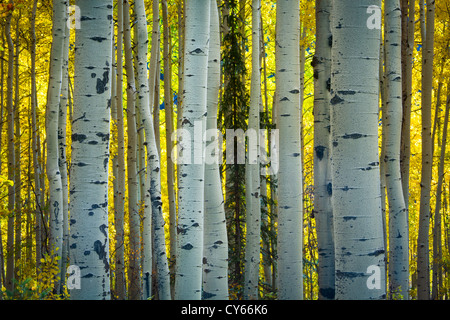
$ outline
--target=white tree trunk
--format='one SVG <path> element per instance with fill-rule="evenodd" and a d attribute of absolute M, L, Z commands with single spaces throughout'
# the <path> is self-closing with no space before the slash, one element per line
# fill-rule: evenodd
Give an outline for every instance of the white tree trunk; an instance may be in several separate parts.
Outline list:
<path fill-rule="evenodd" d="M 168 1 L 164 0 L 162 3 L 164 38 L 163 44 L 164 50 L 164 99 L 165 109 L 166 131 L 166 137 L 171 137 L 174 131 L 173 114 L 173 103 L 171 85 L 172 77 L 170 41 L 171 42 L 169 21 L 168 12 Z M 170 265 L 170 273 L 175 274 L 176 250 L 176 203 L 175 180 L 175 170 L 173 161 L 170 150 L 172 150 L 174 146 L 173 142 L 170 138 L 166 138 L 166 151 L 167 182 L 167 186 L 169 209 L 169 235 L 170 243 L 169 247 Z"/>
<path fill-rule="evenodd" d="M 202 298 L 205 300 L 228 300 L 228 244 L 225 215 L 224 206 L 224 200 L 221 183 L 219 167 L 220 152 L 215 152 L 213 164 L 205 163 L 204 216 L 204 238 L 203 261 L 203 291 Z M 217 130 L 217 113 L 219 93 L 220 77 L 220 41 L 219 18 L 218 10 L 216 1 L 212 0 L 210 12 L 210 38 L 208 59 L 207 108 L 207 118 L 206 129 L 216 133 Z M 210 143 L 214 145 L 214 150 L 218 150 L 220 141 L 217 136 Z"/>
<path fill-rule="evenodd" d="M 258 288 L 259 276 L 260 250 L 261 201 L 260 203 L 261 184 L 260 181 L 259 140 L 261 96 L 261 89 L 260 85 L 261 81 L 259 39 L 260 41 L 260 19 L 261 5 L 260 0 L 252 0 L 252 69 L 251 82 L 250 105 L 248 125 L 248 130 L 255 134 L 255 142 L 248 138 L 248 148 L 249 154 L 247 157 L 248 161 L 246 164 L 246 199 L 247 225 L 245 257 L 244 299 L 257 300 L 259 296 Z M 256 151 L 258 152 L 255 162 L 251 162 L 253 157 L 250 153 Z M 257 145 L 250 145 L 253 143 Z"/>
<path fill-rule="evenodd" d="M 386 0 L 385 5 L 385 19 L 386 37 L 385 41 L 386 58 L 385 62 L 386 84 L 386 113 L 383 117 L 385 122 L 385 159 L 386 180 L 386 184 L 389 207 L 389 281 L 391 293 L 401 294 L 404 299 L 408 300 L 409 280 L 409 243 L 407 219 L 407 212 L 403 195 L 400 168 L 400 150 L 402 115 L 402 92 L 401 69 L 401 13 L 399 0 Z"/>
<path fill-rule="evenodd" d="M 61 270 L 63 238 L 63 196 L 61 175 L 59 165 L 58 132 L 58 121 L 61 90 L 63 74 L 63 49 L 65 38 L 65 32 L 67 16 L 67 1 L 63 0 L 53 0 L 53 29 L 52 27 L 53 40 L 51 52 L 50 75 L 47 97 L 47 115 L 46 122 L 47 144 L 47 175 L 49 183 L 49 199 L 50 221 L 49 226 L 50 236 L 49 240 L 50 250 L 55 250 L 54 253 L 59 257 L 58 266 Z M 59 281 L 55 286 L 59 287 Z"/>
<path fill-rule="evenodd" d="M 138 96 L 140 101 L 139 105 L 142 121 L 142 125 L 145 131 L 145 136 L 147 151 L 147 175 L 144 214 L 144 230 L 143 234 L 144 246 L 144 277 L 150 279 L 152 265 L 151 260 L 152 247 L 151 246 L 151 214 L 155 215 L 154 238 L 155 252 L 157 271 L 157 279 L 159 299 L 164 300 L 168 300 L 171 298 L 169 273 L 164 234 L 164 222 L 162 210 L 161 189 L 160 166 L 159 156 L 156 144 L 155 135 L 152 116 L 150 110 L 149 91 L 147 77 L 147 58 L 148 42 L 147 27 L 144 3 L 144 0 L 137 0 L 135 3 L 135 8 L 137 15 L 138 57 Z M 144 288 L 144 299 L 151 297 L 150 289 Z M 151 282 L 143 283 L 150 288 Z"/>
<path fill-rule="evenodd" d="M 69 248 L 71 265 L 77 265 L 81 270 L 81 278 L 80 289 L 72 289 L 70 293 L 73 300 L 84 299 L 110 299 L 109 239 L 108 232 L 108 176 L 111 90 L 110 86 L 112 33 L 112 26 L 111 22 L 113 11 L 112 0 L 76 1 L 76 3 L 85 19 L 81 20 L 81 28 L 77 30 L 75 58 L 74 97 L 74 104 L 72 130 L 72 159 L 70 189 L 71 196 L 70 207 L 70 227 Z"/>
<path fill-rule="evenodd" d="M 279 142 L 278 202 L 279 206 L 278 217 L 278 242 L 277 246 L 278 254 L 278 298 L 282 300 L 297 300 L 303 298 L 303 277 L 302 248 L 303 244 L 302 181 L 301 145 L 300 134 L 300 62 L 299 58 L 300 16 L 299 2 L 287 0 L 277 1 L 277 20 L 276 71 L 277 84 L 276 91 L 278 114 Z"/>
<path fill-rule="evenodd" d="M 384 283 L 385 279 L 384 263 L 385 253 L 382 224 L 380 193 L 380 178 L 378 148 L 379 55 L 381 19 L 381 1 L 358 1 L 343 0 L 333 2 L 331 30 L 333 34 L 332 52 L 331 107 L 331 139 L 332 199 L 335 236 L 335 269 L 336 299 L 379 299 L 385 297 Z M 377 6 L 372 16 L 368 10 L 371 5 Z"/>
<path fill-rule="evenodd" d="M 330 85 L 331 69 L 330 16 L 333 3 L 329 0 L 316 0 L 316 27 L 317 31 L 316 48 L 316 52 L 313 63 L 315 80 L 314 85 L 314 188 L 314 214 L 317 226 L 318 255 L 319 263 L 318 275 L 319 295 L 319 299 L 334 299 L 335 294 L 334 275 L 334 252 L 333 229 L 333 215 L 331 203 L 331 192 L 332 184 L 331 180 L 330 143 Z"/>
<path fill-rule="evenodd" d="M 191 138 L 197 137 L 200 142 L 194 144 L 190 149 L 190 163 L 179 164 L 179 204 L 177 248 L 177 260 L 175 286 L 175 300 L 201 299 L 202 277 L 203 235 L 204 191 L 204 177 L 205 173 L 204 158 L 204 136 L 207 112 L 206 108 L 208 52 L 210 19 L 210 5 L 196 0 L 187 0 L 185 8 L 186 23 L 184 79 L 182 129 L 187 133 L 183 139 L 188 138 L 187 144 L 192 144 Z"/>
<path fill-rule="evenodd" d="M 136 96 L 135 71 L 133 67 L 132 45 L 131 41 L 130 8 L 129 0 L 123 0 L 123 18 L 125 65 L 127 78 L 127 119 L 128 141 L 127 161 L 128 179 L 128 203 L 129 225 L 129 249 L 128 282 L 128 296 L 130 300 L 137 300 L 141 298 L 141 283 L 140 278 L 141 274 L 140 261 L 141 255 L 140 234 L 139 200 L 138 195 L 139 189 L 138 185 L 137 162 L 137 139 L 136 116 Z"/>
<path fill-rule="evenodd" d="M 61 269 L 61 293 L 63 290 L 63 286 L 65 283 L 64 279 L 66 272 L 68 257 L 68 246 L 69 228 L 68 221 L 69 217 L 68 212 L 68 204 L 69 200 L 68 187 L 68 182 L 66 142 L 67 130 L 67 109 L 69 97 L 69 56 L 70 34 L 70 30 L 66 23 L 65 33 L 65 37 L 63 49 L 63 73 L 60 100 L 58 124 L 59 167 L 61 176 L 61 180 L 63 201 L 62 211 L 63 217 L 62 224 L 63 222 L 63 239 Z"/>

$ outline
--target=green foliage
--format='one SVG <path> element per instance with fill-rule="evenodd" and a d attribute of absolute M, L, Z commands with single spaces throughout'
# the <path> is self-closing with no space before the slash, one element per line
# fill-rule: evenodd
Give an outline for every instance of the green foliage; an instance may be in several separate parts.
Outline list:
<path fill-rule="evenodd" d="M 39 267 L 36 279 L 29 277 L 22 281 L 19 281 L 13 278 L 14 287 L 12 291 L 7 290 L 6 288 L 2 288 L 3 294 L 3 298 L 6 300 L 59 300 L 64 298 L 64 296 L 68 296 L 67 288 L 63 296 L 58 295 L 53 292 L 57 281 L 60 280 L 58 264 L 59 257 L 55 255 L 53 251 L 48 254 L 44 254 L 44 258 L 41 259 L 41 264 Z"/>

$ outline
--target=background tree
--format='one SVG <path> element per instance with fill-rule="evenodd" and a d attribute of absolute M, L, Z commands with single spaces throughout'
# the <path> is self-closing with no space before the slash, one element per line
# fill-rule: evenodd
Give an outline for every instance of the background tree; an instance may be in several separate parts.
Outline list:
<path fill-rule="evenodd" d="M 430 202 L 431 190 L 432 168 L 433 160 L 432 149 L 431 130 L 432 116 L 431 112 L 432 96 L 433 60 L 434 52 L 434 40 L 435 2 L 431 1 L 427 3 L 426 14 L 426 37 L 422 39 L 423 43 L 422 78 L 422 158 L 420 204 L 420 208 L 419 227 L 417 243 L 417 274 L 418 280 L 417 285 L 417 294 L 419 299 L 429 300 L 430 296 L 429 254 L 429 237 L 430 215 Z"/>
<path fill-rule="evenodd" d="M 400 162 L 400 152 L 402 108 L 401 53 L 401 17 L 400 2 L 387 0 L 385 4 L 385 62 L 386 84 L 386 113 L 383 117 L 385 127 L 385 153 L 383 161 L 385 162 L 386 187 L 389 206 L 389 272 L 390 292 L 402 295 L 404 299 L 408 299 L 409 279 L 408 221 L 401 181 Z"/>
<path fill-rule="evenodd" d="M 319 294 L 320 299 L 334 299 L 334 253 L 333 230 L 333 217 L 331 201 L 331 192 L 332 184 L 331 180 L 330 155 L 330 93 L 331 71 L 331 44 L 330 17 L 332 6 L 331 1 L 316 1 L 316 2 L 316 28 L 317 32 L 316 39 L 317 48 L 313 61 L 315 85 L 314 90 L 314 115 L 315 119 L 314 134 L 314 182 L 315 196 L 314 211 L 317 227 L 317 232 L 319 268 L 318 272 Z"/>
<path fill-rule="evenodd" d="M 260 1 L 254 0 L 252 4 L 252 67 L 249 118 L 248 123 L 248 140 L 246 170 L 246 211 L 247 215 L 246 224 L 247 226 L 245 260 L 245 278 L 244 295 L 246 299 L 254 300 L 258 299 L 259 269 L 260 259 L 261 217 L 261 211 L 260 154 L 260 136 L 259 132 L 260 124 L 261 88 L 260 54 L 259 50 L 260 34 L 260 12 L 261 8 Z"/>

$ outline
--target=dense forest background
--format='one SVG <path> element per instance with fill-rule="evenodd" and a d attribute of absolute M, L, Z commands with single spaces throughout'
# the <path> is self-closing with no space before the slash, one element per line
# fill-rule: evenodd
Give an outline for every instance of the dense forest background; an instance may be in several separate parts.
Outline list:
<path fill-rule="evenodd" d="M 367 33 L 333 33 L 342 12 L 343 25 L 352 19 L 352 1 L 334 1 L 204 0 L 66 1 L 11 0 L 0 2 L 0 92 L 1 116 L 0 129 L 1 299 L 284 299 L 334 299 L 336 295 L 346 299 L 346 286 L 333 279 L 351 274 L 330 266 L 330 261 L 320 260 L 329 249 L 323 247 L 333 223 L 324 223 L 324 204 L 317 205 L 323 196 L 340 197 L 331 182 L 319 189 L 319 161 L 328 156 L 329 145 L 318 144 L 321 100 L 333 108 L 354 93 L 345 88 L 346 78 L 335 78 L 347 72 L 368 87 L 375 82 L 376 121 L 368 122 L 377 130 L 375 148 L 340 151 L 352 158 L 376 152 L 378 180 L 371 180 L 379 190 L 381 231 L 376 233 L 385 247 L 375 252 L 381 266 L 381 299 L 450 299 L 450 152 L 447 141 L 450 100 L 450 1 L 364 1 L 362 23 L 379 22 L 378 35 L 369 45 Z M 229 159 L 224 148 L 219 165 L 189 165 L 176 160 L 181 143 L 173 138 L 177 128 L 199 135 L 192 125 L 198 112 L 203 115 L 204 128 L 216 129 L 226 136 L 226 129 L 263 129 L 270 133 L 279 129 L 280 180 L 269 161 L 261 166 L 238 164 L 237 143 Z M 282 78 L 280 65 L 299 67 L 291 93 L 298 97 L 298 164 L 284 164 L 283 155 L 292 140 L 283 129 L 297 127 L 283 114 L 286 92 L 292 78 Z M 377 69 L 369 74 L 358 64 L 325 70 L 326 61 L 337 61 L 331 48 L 356 54 L 360 48 L 378 46 Z M 389 164 L 398 162 L 398 177 L 406 220 L 400 235 L 391 235 L 393 216 Z M 406 259 L 399 263 L 408 285 L 399 285 L 394 274 L 394 240 L 402 237 L 407 240 Z M 257 138 L 273 162 L 273 135 L 267 134 Z M 353 199 L 361 213 L 371 214 L 372 201 L 357 195 Z M 390 12 L 399 12 L 396 19 L 399 42 L 392 42 Z M 360 237 L 372 237 L 371 223 L 355 224 Z M 86 177 L 82 171 L 91 160 L 84 155 L 101 160 Z M 293 208 L 300 221 L 300 229 L 290 220 L 281 220 Z M 391 128 L 398 128 L 398 147 L 390 148 Z M 385 106 L 395 104 L 387 92 L 400 99 L 400 109 L 390 110 Z M 344 141 L 359 140 L 359 135 L 345 129 Z M 296 277 L 283 274 L 291 265 L 301 268 Z M 196 109 L 197 102 L 208 107 L 208 119 Z M 200 225 L 201 229 L 187 243 L 182 240 Z M 96 16 L 88 11 L 97 6 L 107 10 Z M 300 193 L 290 197 L 298 177 Z M 105 107 L 102 114 L 88 116 L 101 105 Z M 341 221 L 358 221 L 353 216 L 344 214 Z M 294 51 L 279 53 L 294 41 Z M 290 261 L 299 236 L 301 247 Z M 190 70 L 204 71 L 204 77 L 189 74 Z M 92 234 L 92 246 L 80 244 Z M 103 202 L 91 200 L 90 195 L 99 195 Z M 93 105 L 85 97 L 98 95 Z M 387 157 L 386 152 L 399 153 L 395 159 Z M 209 47 L 209 53 L 202 58 L 203 46 Z M 89 256 L 101 262 L 94 268 Z M 290 202 L 297 197 L 300 201 L 297 208 Z M 95 46 L 82 42 L 94 38 Z M 371 275 L 364 264 L 362 274 Z M 86 220 L 101 215 L 103 220 Z M 197 237 L 204 246 L 197 249 Z M 361 106 L 367 99 L 359 97 Z"/>

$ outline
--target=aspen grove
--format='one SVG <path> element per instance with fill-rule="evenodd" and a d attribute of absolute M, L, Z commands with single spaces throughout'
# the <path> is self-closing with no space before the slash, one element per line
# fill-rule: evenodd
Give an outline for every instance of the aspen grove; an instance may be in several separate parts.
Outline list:
<path fill-rule="evenodd" d="M 449 300 L 450 296 L 450 150 L 447 145 L 450 108 L 450 1 L 396 0 L 47 0 L 9 0 L 0 2 L 0 300 Z M 191 304 L 184 306 L 180 314 L 203 315 L 239 312 L 268 312 L 266 306 L 201 307 Z"/>

